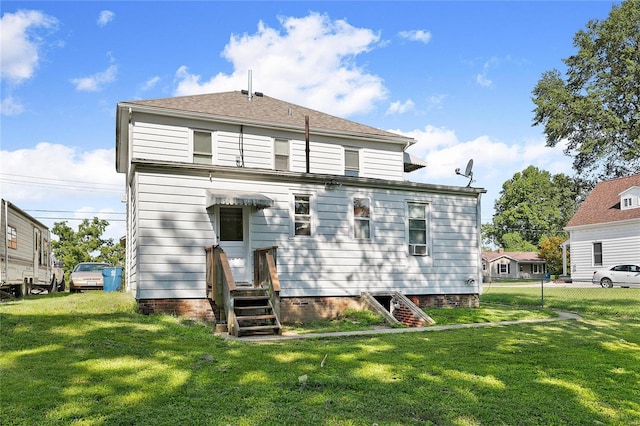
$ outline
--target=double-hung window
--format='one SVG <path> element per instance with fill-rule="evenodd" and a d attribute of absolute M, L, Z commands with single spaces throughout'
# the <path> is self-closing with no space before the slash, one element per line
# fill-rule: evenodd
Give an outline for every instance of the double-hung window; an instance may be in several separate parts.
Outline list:
<path fill-rule="evenodd" d="M 510 268 L 508 263 L 501 263 L 499 264 L 498 265 L 498 273 L 501 274 L 509 274 Z"/>
<path fill-rule="evenodd" d="M 274 169 L 278 171 L 289 171 L 289 156 L 290 158 L 289 149 L 289 141 L 282 139 L 274 139 Z"/>
<path fill-rule="evenodd" d="M 8 248 L 13 249 L 17 249 L 17 232 L 16 228 L 11 226 L 7 226 L 7 240 Z"/>
<path fill-rule="evenodd" d="M 602 266 L 603 264 L 602 247 L 602 243 L 600 242 L 597 242 L 593 243 L 593 266 Z"/>
<path fill-rule="evenodd" d="M 311 236 L 311 197 L 308 195 L 294 195 L 294 236 Z"/>
<path fill-rule="evenodd" d="M 360 168 L 359 155 L 359 150 L 356 148 L 345 148 L 344 153 L 345 165 L 344 163 L 345 172 L 345 176 L 358 177 Z"/>
<path fill-rule="evenodd" d="M 354 198 L 353 204 L 354 226 L 354 238 L 359 239 L 371 239 L 371 217 L 370 198 Z"/>
<path fill-rule="evenodd" d="M 208 131 L 201 131 L 193 130 L 193 162 L 196 164 L 212 164 L 213 154 L 212 137 L 212 133 Z"/>
<path fill-rule="evenodd" d="M 428 255 L 428 238 L 427 215 L 427 205 L 419 203 L 408 203 L 408 223 L 409 245 L 409 254 L 416 256 L 424 256 Z"/>

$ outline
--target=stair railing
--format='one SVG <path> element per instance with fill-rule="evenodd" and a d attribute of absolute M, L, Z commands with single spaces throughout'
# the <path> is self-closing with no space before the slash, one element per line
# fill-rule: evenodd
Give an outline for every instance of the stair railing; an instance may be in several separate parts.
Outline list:
<path fill-rule="evenodd" d="M 207 297 L 213 299 L 216 304 L 220 306 L 221 322 L 226 321 L 229 334 L 237 335 L 238 325 L 234 309 L 234 301 L 232 295 L 236 289 L 236 285 L 232 275 L 231 270 L 226 254 L 220 246 L 210 246 L 205 248 L 206 254 L 206 271 Z"/>
<path fill-rule="evenodd" d="M 277 246 L 271 246 L 254 250 L 254 287 L 267 287 L 270 300 L 274 312 L 279 322 L 280 314 L 280 284 L 277 272 Z"/>

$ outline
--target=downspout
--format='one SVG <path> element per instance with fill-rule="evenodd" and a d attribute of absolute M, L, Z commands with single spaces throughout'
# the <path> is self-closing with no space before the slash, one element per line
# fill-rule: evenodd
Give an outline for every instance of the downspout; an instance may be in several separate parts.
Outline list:
<path fill-rule="evenodd" d="M 482 245 L 481 222 L 481 193 L 477 193 L 477 208 L 476 217 L 477 223 L 477 240 L 478 238 L 477 247 L 478 269 L 477 290 L 477 294 L 480 295 L 482 294 Z"/>
<path fill-rule="evenodd" d="M 310 173 L 310 146 L 309 125 L 309 116 L 305 114 L 305 143 L 306 165 L 306 174 Z"/>
<path fill-rule="evenodd" d="M 3 199 L 2 201 L 3 205 L 4 221 L 4 230 L 5 234 L 4 243 L 4 266 L 3 264 L 4 272 L 2 278 L 2 282 L 4 283 L 8 282 L 8 223 L 8 210 L 7 201 Z"/>

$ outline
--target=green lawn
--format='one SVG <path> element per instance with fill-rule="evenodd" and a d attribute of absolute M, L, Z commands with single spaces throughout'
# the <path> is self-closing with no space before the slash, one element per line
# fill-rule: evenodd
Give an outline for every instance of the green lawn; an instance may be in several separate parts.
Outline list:
<path fill-rule="evenodd" d="M 574 307 L 585 319 L 548 323 L 356 337 L 311 339 L 259 344 L 225 340 L 212 334 L 211 325 L 165 316 L 143 316 L 136 314 L 134 305 L 126 294 L 97 292 L 34 297 L 0 304 L 0 424 L 121 425 L 591 425 L 640 425 L 640 314 L 637 306 L 622 305 L 621 312 L 604 315 L 593 300 L 586 303 L 557 300 L 558 305 Z M 501 298 L 494 291 L 491 302 L 523 304 L 526 294 L 507 294 Z M 611 304 L 609 292 L 602 305 Z M 459 316 L 474 315 L 461 309 Z"/>

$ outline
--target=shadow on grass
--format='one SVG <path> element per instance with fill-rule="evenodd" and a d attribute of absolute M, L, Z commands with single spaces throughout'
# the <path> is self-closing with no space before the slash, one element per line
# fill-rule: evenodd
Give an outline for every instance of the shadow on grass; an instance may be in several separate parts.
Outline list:
<path fill-rule="evenodd" d="M 284 342 L 258 345 L 220 339 L 212 334 L 210 326 L 165 316 L 142 316 L 126 310 L 126 302 L 118 313 L 82 307 L 82 295 L 77 295 L 46 311 L 29 313 L 29 299 L 19 306 L 2 308 L 1 376 L 2 424 L 211 424 L 258 425 L 281 424 L 583 424 L 587 423 L 626 424 L 640 414 L 640 396 L 637 392 L 640 330 L 620 320 L 600 323 L 571 322 L 440 332 Z"/>

